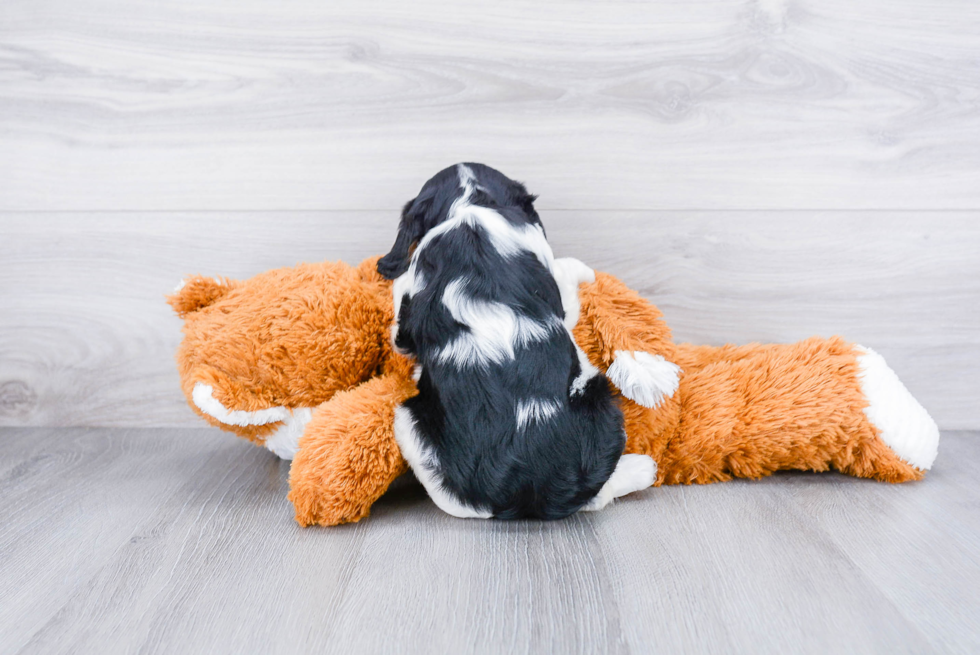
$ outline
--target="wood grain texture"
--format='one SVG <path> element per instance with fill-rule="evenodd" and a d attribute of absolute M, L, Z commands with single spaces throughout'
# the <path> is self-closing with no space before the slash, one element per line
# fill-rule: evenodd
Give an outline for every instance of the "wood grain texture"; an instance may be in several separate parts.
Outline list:
<path fill-rule="evenodd" d="M 663 309 L 677 339 L 702 343 L 789 342 L 812 336 L 839 334 L 879 351 L 945 429 L 980 427 L 980 269 L 980 214 L 969 212 L 593 212 L 553 211 L 542 214 L 556 254 L 575 257 L 619 276 Z M 7 254 L 0 262 L 0 293 L 7 309 L 0 314 L 0 425 L 199 426 L 180 393 L 173 355 L 180 338 L 180 323 L 162 299 L 184 275 L 195 273 L 243 278 L 277 266 L 339 258 L 353 263 L 388 250 L 397 216 L 393 212 L 187 213 L 2 213 Z"/>
<path fill-rule="evenodd" d="M 217 443 L 206 439 L 172 439 L 168 434 L 145 430 L 137 434 L 123 430 L 110 432 L 94 430 L 0 432 L 0 521 L 0 566 L 3 594 L 0 606 L 0 652 L 17 652 L 40 628 L 58 619 L 65 602 L 80 592 L 101 569 L 115 557 L 120 548 L 135 546 L 142 539 L 133 531 L 141 523 L 150 519 L 179 487 L 186 476 L 209 476 L 211 455 L 204 447 Z"/>
<path fill-rule="evenodd" d="M 367 519 L 355 525 L 303 530 L 294 525 L 286 498 L 288 467 L 268 453 L 212 429 L 3 428 L 0 435 L 0 601 L 0 653 L 353 652 L 593 653 L 598 652 L 916 653 L 929 652 L 972 653 L 980 643 L 980 507 L 971 464 L 980 456 L 979 433 L 944 433 L 935 469 L 921 482 L 897 486 L 827 474 L 781 474 L 762 481 L 651 489 L 624 499 L 604 511 L 550 523 L 457 520 L 440 512 L 411 477 L 400 479 Z"/>
<path fill-rule="evenodd" d="M 938 652 L 972 653 L 980 651 L 980 590 L 974 585 L 963 587 L 957 581 L 980 570 L 980 534 L 977 529 L 980 512 L 980 493 L 974 479 L 977 452 L 975 445 L 959 438 L 941 440 L 941 462 L 929 475 L 929 484 L 890 488 L 868 484 L 855 493 L 843 486 L 836 486 L 818 477 L 801 476 L 790 485 L 780 485 L 776 480 L 766 481 L 767 490 L 777 495 L 778 502 L 791 501 L 799 508 L 800 519 L 830 535 L 835 546 L 846 552 L 861 576 L 869 579 L 908 622 L 929 638 Z M 949 629 L 952 623 L 969 627 L 963 631 Z"/>
<path fill-rule="evenodd" d="M 969 0 L 864 0 L 709 0 L 698 2 L 533 3 L 493 0 L 448 5 L 441 0 L 283 3 L 271 0 L 155 3 L 120 0 L 5 0 L 0 11 L 0 210 L 176 210 L 395 209 L 433 172 L 458 160 L 482 160 L 534 185 L 545 208 L 590 209 L 899 209 L 980 208 L 980 74 L 980 5 Z"/>

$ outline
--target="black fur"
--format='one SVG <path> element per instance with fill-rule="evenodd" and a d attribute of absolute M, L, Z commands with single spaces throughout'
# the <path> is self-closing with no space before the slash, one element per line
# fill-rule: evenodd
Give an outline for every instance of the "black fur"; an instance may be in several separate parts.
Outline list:
<path fill-rule="evenodd" d="M 560 320 L 564 317 L 559 291 L 553 276 L 531 251 L 505 258 L 498 251 L 480 225 L 458 227 L 434 237 L 417 256 L 416 271 L 426 284 L 414 297 L 403 297 L 399 313 L 396 346 L 415 355 L 422 367 L 418 395 L 404 404 L 415 421 L 420 440 L 437 454 L 445 489 L 468 505 L 491 510 L 495 517 L 558 519 L 576 512 L 596 494 L 612 473 L 626 445 L 622 417 L 603 375 L 592 377 L 581 393 L 571 396 L 570 386 L 581 370 L 573 341 Z M 518 314 L 550 327 L 546 338 L 515 348 L 515 358 L 482 366 L 443 361 L 437 354 L 470 328 L 456 321 L 442 300 L 447 285 L 462 278 L 467 297 L 504 304 Z M 390 253 L 378 262 L 379 273 L 392 280 L 408 270 L 414 249 L 428 232 L 448 218 L 451 206 L 463 194 L 457 166 L 443 170 L 425 184 L 419 196 L 405 205 L 397 239 Z M 495 210 L 513 225 L 540 224 L 532 195 L 519 183 L 482 164 L 466 164 L 476 177 L 470 203 Z M 553 416 L 518 429 L 516 414 L 519 402 L 534 398 L 557 401 L 559 409 Z"/>

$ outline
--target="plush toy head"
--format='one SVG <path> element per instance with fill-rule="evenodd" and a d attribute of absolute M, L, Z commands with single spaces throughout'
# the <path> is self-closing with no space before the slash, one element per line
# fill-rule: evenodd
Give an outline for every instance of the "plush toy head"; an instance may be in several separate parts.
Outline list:
<path fill-rule="evenodd" d="M 391 355 L 388 333 L 392 320 L 390 286 L 377 275 L 375 257 L 354 268 L 337 261 L 266 272 L 244 282 L 196 276 L 188 279 L 167 301 L 184 320 L 184 339 L 176 355 L 183 389 L 193 409 L 212 424 L 261 444 L 290 418 L 293 408 L 311 408 L 370 378 L 386 366 Z"/>

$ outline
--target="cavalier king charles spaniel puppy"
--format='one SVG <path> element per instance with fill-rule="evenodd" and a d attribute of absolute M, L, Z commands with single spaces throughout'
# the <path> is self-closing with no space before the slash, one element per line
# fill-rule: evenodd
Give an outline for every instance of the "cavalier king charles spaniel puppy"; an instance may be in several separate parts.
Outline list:
<path fill-rule="evenodd" d="M 395 437 L 403 455 L 437 506 L 454 517 L 560 519 L 580 510 L 600 510 L 614 498 L 652 485 L 656 466 L 650 457 L 626 454 L 623 417 L 605 376 L 592 366 L 570 333 L 578 318 L 577 286 L 587 268 L 575 260 L 555 260 L 531 196 L 522 184 L 483 164 L 465 163 L 445 169 L 426 182 L 417 197 L 404 206 L 394 247 L 378 263 L 379 274 L 392 281 L 396 322 L 392 330 L 396 349 L 415 358 L 418 394 L 395 410 Z"/>

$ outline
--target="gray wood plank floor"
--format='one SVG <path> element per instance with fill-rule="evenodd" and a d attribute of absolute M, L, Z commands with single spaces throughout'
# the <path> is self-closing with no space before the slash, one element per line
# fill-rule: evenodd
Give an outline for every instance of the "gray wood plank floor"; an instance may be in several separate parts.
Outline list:
<path fill-rule="evenodd" d="M 202 429 L 4 428 L 0 434 L 0 653 L 475 652 L 479 653 L 606 652 L 911 652 L 978 652 L 980 644 L 980 502 L 973 465 L 980 456 L 980 434 L 945 432 L 935 469 L 921 483 L 893 486 L 829 474 L 782 474 L 761 481 L 652 489 L 621 501 L 608 510 L 553 523 L 460 521 L 439 512 L 412 478 L 403 478 L 378 504 L 372 516 L 356 525 L 302 530 L 293 523 L 286 495 L 288 464 L 216 430 Z"/>

